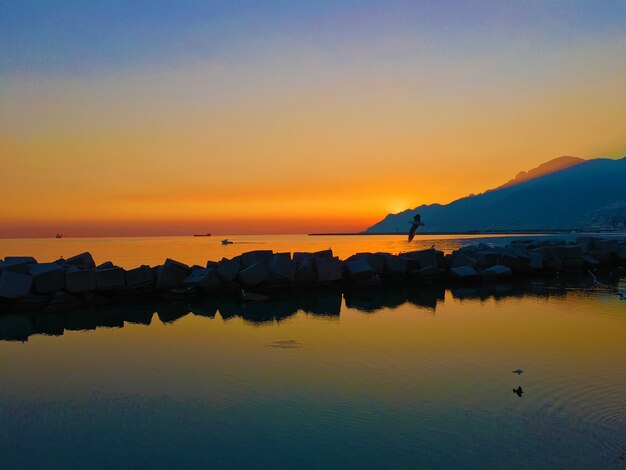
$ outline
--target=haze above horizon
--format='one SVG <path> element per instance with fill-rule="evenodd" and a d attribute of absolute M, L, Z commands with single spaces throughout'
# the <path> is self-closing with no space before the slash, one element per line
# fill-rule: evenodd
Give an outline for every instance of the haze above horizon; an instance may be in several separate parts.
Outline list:
<path fill-rule="evenodd" d="M 0 189 L 0 236 L 49 236 L 62 231 L 74 236 L 162 235 L 210 232 L 217 234 L 343 232 L 360 231 L 388 214 L 424 204 L 443 203 L 504 184 L 516 175 L 561 155 L 615 158 L 626 156 L 626 3 L 620 1 L 592 2 L 268 2 L 263 5 L 228 1 L 45 2 L 0 2 L 0 157 L 3 179 Z"/>

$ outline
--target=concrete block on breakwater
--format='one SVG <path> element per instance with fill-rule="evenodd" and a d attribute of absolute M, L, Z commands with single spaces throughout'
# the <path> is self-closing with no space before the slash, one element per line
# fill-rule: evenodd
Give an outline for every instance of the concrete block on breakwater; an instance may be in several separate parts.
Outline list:
<path fill-rule="evenodd" d="M 112 261 L 105 261 L 96 268 L 92 255 L 85 253 L 52 263 L 38 263 L 33 257 L 8 257 L 0 262 L 0 306 L 4 311 L 35 310 L 53 311 L 58 309 L 107 305 L 129 295 L 163 296 L 171 299 L 221 291 L 269 291 L 314 289 L 318 286 L 342 290 L 355 288 L 370 289 L 382 284 L 388 286 L 441 284 L 448 281 L 455 285 L 496 282 L 501 283 L 513 278 L 583 273 L 592 270 L 609 270 L 626 268 L 626 238 L 578 237 L 574 243 L 556 239 L 540 240 L 517 240 L 505 246 L 478 244 L 466 246 L 446 255 L 434 248 L 401 253 L 358 253 L 343 261 L 334 256 L 331 249 L 315 252 L 273 253 L 269 250 L 257 250 L 217 262 L 207 261 L 206 267 L 189 265 L 170 259 L 157 267 L 143 266 L 128 270 L 115 266 Z"/>

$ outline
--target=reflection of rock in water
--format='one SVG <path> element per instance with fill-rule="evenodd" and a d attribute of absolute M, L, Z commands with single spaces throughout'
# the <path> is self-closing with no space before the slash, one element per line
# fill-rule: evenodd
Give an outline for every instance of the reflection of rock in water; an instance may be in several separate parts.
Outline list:
<path fill-rule="evenodd" d="M 65 327 L 65 316 L 61 314 L 43 314 L 34 316 L 34 333 L 52 336 L 59 336 L 63 335 Z"/>
<path fill-rule="evenodd" d="M 345 301 L 347 307 L 367 312 L 374 312 L 383 308 L 386 306 L 385 301 L 385 297 L 382 290 L 366 289 L 348 289 L 344 294 Z"/>
<path fill-rule="evenodd" d="M 146 305 L 139 305 L 131 307 L 125 307 L 123 313 L 123 317 L 126 322 L 137 324 L 147 325 L 151 325 L 152 318 L 156 309 L 154 306 Z"/>
<path fill-rule="evenodd" d="M 0 340 L 15 341 L 27 341 L 29 336 L 34 333 L 34 328 L 32 320 L 30 316 L 20 315 L 8 315 L 0 318 Z"/>
<path fill-rule="evenodd" d="M 303 347 L 303 344 L 298 342 L 294 340 L 283 340 L 279 341 L 276 341 L 267 345 L 270 347 L 284 349 L 298 349 Z"/>
<path fill-rule="evenodd" d="M 172 323 L 190 313 L 188 306 L 184 303 L 162 302 L 158 306 L 157 314 L 161 322 L 166 323 Z"/>
<path fill-rule="evenodd" d="M 309 314 L 323 316 L 339 316 L 341 308 L 342 296 L 340 292 L 336 291 L 306 292 L 304 291 L 296 293 L 296 300 L 298 308 Z"/>
<path fill-rule="evenodd" d="M 428 287 L 415 287 L 407 289 L 407 300 L 414 305 L 420 307 L 435 310 L 438 302 L 444 300 L 445 296 L 445 288 L 440 285 L 435 285 Z"/>

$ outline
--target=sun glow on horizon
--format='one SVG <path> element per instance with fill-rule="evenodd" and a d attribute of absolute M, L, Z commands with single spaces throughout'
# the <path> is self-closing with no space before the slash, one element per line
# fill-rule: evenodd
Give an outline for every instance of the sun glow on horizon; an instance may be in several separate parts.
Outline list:
<path fill-rule="evenodd" d="M 199 230 L 228 233 L 304 233 L 326 231 L 361 231 L 388 215 L 424 204 L 443 203 L 501 185 L 515 175 L 561 155 L 616 158 L 626 155 L 626 69 L 624 12 L 585 6 L 561 8 L 543 6 L 453 7 L 444 2 L 424 8 L 399 3 L 394 10 L 367 4 L 357 8 L 312 2 L 307 7 L 246 9 L 245 22 L 235 21 L 240 13 L 232 4 L 165 7 L 149 19 L 114 10 L 128 19 L 128 24 L 114 21 L 106 13 L 92 33 L 109 38 L 100 45 L 73 22 L 93 18 L 96 6 L 85 1 L 74 16 L 42 4 L 35 14 L 28 5 L 16 4 L 10 8 L 29 12 L 7 17 L 7 37 L 0 49 L 0 98 L 0 151 L 4 180 L 0 188 L 0 216 L 0 236 L 45 235 L 56 231 L 84 233 L 167 233 Z M 165 44 L 156 33 L 169 24 L 172 40 Z M 46 28 L 20 23 L 25 18 L 46 23 Z M 181 25 L 168 22 L 174 13 L 182 15 Z M 129 34 L 144 30 L 145 38 Z M 564 13 L 573 21 L 562 22 Z"/>

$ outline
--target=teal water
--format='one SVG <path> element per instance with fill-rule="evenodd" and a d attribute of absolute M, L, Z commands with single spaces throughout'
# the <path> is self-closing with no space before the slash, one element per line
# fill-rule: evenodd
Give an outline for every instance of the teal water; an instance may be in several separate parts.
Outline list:
<path fill-rule="evenodd" d="M 626 302 L 620 301 L 614 290 L 571 286 L 566 283 L 537 282 L 528 285 L 470 289 L 420 288 L 405 286 L 390 290 L 292 295 L 264 302 L 244 303 L 232 298 L 207 299 L 184 303 L 161 303 L 41 315 L 9 315 L 0 318 L 0 366 L 3 372 L 0 393 L 0 452 L 3 468 L 252 468 L 608 469 L 626 468 Z M 512 392 L 520 385 L 525 393 L 520 397 Z"/>

